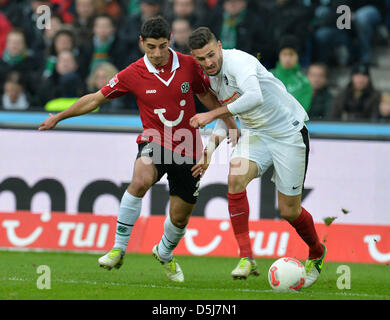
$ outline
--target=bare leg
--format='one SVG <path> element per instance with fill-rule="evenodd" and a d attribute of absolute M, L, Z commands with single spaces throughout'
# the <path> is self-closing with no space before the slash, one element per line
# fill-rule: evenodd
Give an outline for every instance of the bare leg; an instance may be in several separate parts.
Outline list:
<path fill-rule="evenodd" d="M 185 234 L 187 225 L 191 214 L 195 206 L 194 204 L 191 204 L 183 200 L 177 196 L 170 196 L 170 211 L 169 215 L 166 219 L 164 225 L 164 233 L 162 237 L 158 246 L 158 252 L 161 260 L 168 262 L 168 261 L 172 260 L 173 256 L 172 252 L 176 247 Z"/>

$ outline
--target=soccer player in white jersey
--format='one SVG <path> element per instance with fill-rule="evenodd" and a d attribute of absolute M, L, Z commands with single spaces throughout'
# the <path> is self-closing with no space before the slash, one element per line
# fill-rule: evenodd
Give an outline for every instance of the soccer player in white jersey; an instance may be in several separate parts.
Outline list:
<path fill-rule="evenodd" d="M 251 274 L 257 274 L 256 266 L 251 249 L 248 226 L 249 210 L 246 188 L 250 181 L 261 176 L 272 164 L 274 167 L 273 179 L 278 191 L 278 204 L 281 216 L 290 223 L 309 248 L 309 255 L 306 263 L 307 279 L 304 287 L 310 287 L 318 278 L 322 268 L 326 250 L 325 246 L 319 240 L 311 214 L 301 206 L 301 198 L 308 161 L 309 147 L 309 137 L 305 123 L 308 119 L 306 112 L 296 99 L 286 91 L 285 86 L 261 65 L 258 59 L 240 50 L 223 50 L 220 42 L 208 28 L 200 27 L 193 32 L 189 39 L 189 45 L 194 57 L 209 77 L 211 87 L 223 106 L 212 111 L 198 114 L 191 118 L 190 123 L 193 127 L 202 127 L 215 120 L 230 116 L 238 116 L 241 123 L 241 137 L 231 156 L 228 180 L 228 206 L 234 233 L 240 249 L 240 262 L 232 273 L 233 278 L 245 279 Z M 205 162 L 202 160 L 192 168 L 194 176 L 204 173 L 208 166 L 209 160 L 218 143 L 214 138 L 221 134 L 215 133 L 204 151 Z"/>

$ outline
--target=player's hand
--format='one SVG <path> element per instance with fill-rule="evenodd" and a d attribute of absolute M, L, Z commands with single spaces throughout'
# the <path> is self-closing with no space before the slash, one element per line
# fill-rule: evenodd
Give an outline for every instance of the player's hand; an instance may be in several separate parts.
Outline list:
<path fill-rule="evenodd" d="M 237 145 L 237 144 L 240 137 L 241 133 L 239 129 L 229 129 L 229 131 L 227 139 L 227 143 L 230 144 L 231 142 L 233 148 L 234 147 Z"/>
<path fill-rule="evenodd" d="M 53 128 L 57 125 L 58 121 L 56 117 L 50 113 L 48 118 L 43 122 L 40 125 L 38 129 L 38 130 L 42 131 L 45 130 L 49 130 Z"/>
<path fill-rule="evenodd" d="M 199 176 L 200 175 L 202 177 L 209 166 L 211 158 L 211 156 L 210 151 L 209 153 L 207 149 L 204 149 L 201 157 L 197 164 L 196 164 L 191 168 L 192 176 L 195 177 Z"/>
<path fill-rule="evenodd" d="M 190 119 L 190 125 L 194 128 L 202 128 L 209 123 L 210 123 L 215 120 L 211 113 L 212 112 L 204 112 L 206 113 L 201 113 L 197 114 Z"/>

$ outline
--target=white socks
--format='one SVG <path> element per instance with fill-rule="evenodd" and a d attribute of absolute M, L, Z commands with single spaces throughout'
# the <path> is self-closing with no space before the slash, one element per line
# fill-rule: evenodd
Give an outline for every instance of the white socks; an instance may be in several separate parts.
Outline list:
<path fill-rule="evenodd" d="M 179 242 L 185 234 L 186 228 L 181 229 L 172 224 L 171 220 L 168 214 L 164 223 L 164 233 L 158 245 L 158 252 L 161 260 L 165 262 L 169 262 L 173 257 L 172 251 L 175 249 Z"/>
<path fill-rule="evenodd" d="M 117 248 L 121 249 L 123 253 L 126 251 L 131 232 L 137 219 L 138 219 L 141 210 L 142 198 L 136 197 L 132 195 L 126 190 L 121 200 L 117 222 L 115 240 L 114 248 Z"/>
<path fill-rule="evenodd" d="M 116 227 L 116 231 L 114 248 L 121 249 L 123 253 L 126 251 L 130 236 L 135 223 L 140 215 L 142 200 L 142 198 L 136 197 L 125 191 L 125 192 L 121 200 Z M 164 233 L 158 245 L 158 252 L 162 261 L 169 262 L 173 257 L 172 252 L 176 247 L 185 234 L 186 228 L 181 229 L 172 224 L 169 214 L 164 223 Z"/>

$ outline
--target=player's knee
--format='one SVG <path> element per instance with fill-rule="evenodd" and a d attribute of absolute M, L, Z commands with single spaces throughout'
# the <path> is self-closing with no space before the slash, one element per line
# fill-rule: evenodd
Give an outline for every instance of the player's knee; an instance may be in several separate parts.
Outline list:
<path fill-rule="evenodd" d="M 301 207 L 300 206 L 298 207 L 294 205 L 279 203 L 278 206 L 282 218 L 288 221 L 294 221 L 299 216 L 301 211 Z"/>
<path fill-rule="evenodd" d="M 183 229 L 186 227 L 189 221 L 189 217 L 171 217 L 171 220 L 172 224 L 178 228 Z"/>
<path fill-rule="evenodd" d="M 152 182 L 148 179 L 141 176 L 142 177 L 134 177 L 130 184 L 129 188 L 128 189 L 130 193 L 134 195 L 139 197 L 143 197 L 147 191 L 148 191 L 152 184 Z"/>
<path fill-rule="evenodd" d="M 236 193 L 243 192 L 246 188 L 247 184 L 247 180 L 245 176 L 241 175 L 228 174 L 228 192 L 231 193 Z"/>

